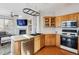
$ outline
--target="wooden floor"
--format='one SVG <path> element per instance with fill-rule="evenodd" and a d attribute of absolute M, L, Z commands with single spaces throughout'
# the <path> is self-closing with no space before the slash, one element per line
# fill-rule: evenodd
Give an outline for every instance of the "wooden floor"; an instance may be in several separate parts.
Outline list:
<path fill-rule="evenodd" d="M 75 54 L 70 52 L 57 47 L 44 47 L 44 48 L 37 52 L 35 55 L 75 55 Z"/>

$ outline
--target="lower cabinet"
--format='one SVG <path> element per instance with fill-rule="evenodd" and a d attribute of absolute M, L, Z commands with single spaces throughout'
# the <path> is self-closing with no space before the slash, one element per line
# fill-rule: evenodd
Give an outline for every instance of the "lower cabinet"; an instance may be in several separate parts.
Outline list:
<path fill-rule="evenodd" d="M 55 46 L 56 44 L 56 34 L 45 34 L 45 46 Z"/>
<path fill-rule="evenodd" d="M 40 48 L 40 35 L 36 36 L 35 35 L 34 42 L 34 53 L 36 53 Z"/>
<path fill-rule="evenodd" d="M 60 39 L 60 34 L 56 34 L 56 47 L 60 47 L 60 42 L 61 44 Z"/>
<path fill-rule="evenodd" d="M 31 39 L 27 41 L 26 39 L 26 41 L 22 41 L 21 44 L 21 54 L 24 55 L 33 55 L 34 53 L 34 38 L 31 38 Z"/>
<path fill-rule="evenodd" d="M 39 50 L 45 46 L 45 35 L 42 34 L 40 35 L 35 36 L 34 41 L 34 53 L 35 53 Z"/>
<path fill-rule="evenodd" d="M 21 42 L 20 41 L 12 43 L 12 50 L 13 48 L 12 53 L 14 55 L 21 55 Z"/>
<path fill-rule="evenodd" d="M 43 48 L 45 45 L 45 35 L 43 33 L 40 38 L 40 48 Z"/>

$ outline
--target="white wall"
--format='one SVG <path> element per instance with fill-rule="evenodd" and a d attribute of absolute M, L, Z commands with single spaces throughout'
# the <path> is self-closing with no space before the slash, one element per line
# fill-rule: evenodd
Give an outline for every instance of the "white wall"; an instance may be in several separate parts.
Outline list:
<path fill-rule="evenodd" d="M 57 16 L 63 15 L 70 14 L 77 12 L 79 12 L 79 4 L 77 3 L 75 4 L 73 4 L 69 6 L 65 6 L 58 10 L 55 14 Z"/>

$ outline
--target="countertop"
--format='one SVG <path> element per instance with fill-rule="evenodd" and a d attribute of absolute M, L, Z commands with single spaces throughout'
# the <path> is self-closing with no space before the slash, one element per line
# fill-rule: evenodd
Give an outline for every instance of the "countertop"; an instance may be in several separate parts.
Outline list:
<path fill-rule="evenodd" d="M 14 36 L 11 36 L 11 40 L 14 41 L 19 41 L 30 40 L 32 38 L 34 38 L 34 36 L 30 35 L 18 35 Z"/>
<path fill-rule="evenodd" d="M 30 40 L 30 39 L 35 37 L 38 36 L 40 35 L 31 35 L 24 34 L 26 35 L 21 35 L 11 36 L 11 41 L 16 41 L 14 42 L 19 41 L 21 41 Z M 44 34 L 43 32 L 42 34 L 39 34 L 41 35 Z M 47 34 L 46 32 L 45 35 L 46 34 Z M 50 34 L 52 34 L 51 32 Z"/>

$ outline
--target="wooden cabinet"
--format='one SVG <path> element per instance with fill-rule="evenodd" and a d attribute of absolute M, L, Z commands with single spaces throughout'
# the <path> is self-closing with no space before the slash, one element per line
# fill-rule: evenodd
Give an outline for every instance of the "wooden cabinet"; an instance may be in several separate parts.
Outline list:
<path fill-rule="evenodd" d="M 19 41 L 12 43 L 13 52 L 11 53 L 14 55 L 21 55 L 21 42 Z"/>
<path fill-rule="evenodd" d="M 36 36 L 35 35 L 34 42 L 34 53 L 36 53 L 40 48 L 40 35 Z"/>
<path fill-rule="evenodd" d="M 78 16 L 77 13 L 75 14 L 70 14 L 62 16 L 60 16 L 63 22 L 64 21 L 75 20 L 77 21 Z"/>
<path fill-rule="evenodd" d="M 58 34 L 56 34 L 56 46 L 59 47 L 60 47 L 60 42 L 61 44 L 60 39 L 60 35 Z"/>
<path fill-rule="evenodd" d="M 44 19 L 44 23 L 45 27 L 55 27 L 55 17 L 49 16 L 45 16 Z"/>
<path fill-rule="evenodd" d="M 56 43 L 56 35 L 54 34 L 46 34 L 45 37 L 45 46 L 54 46 Z"/>
<path fill-rule="evenodd" d="M 56 27 L 60 27 L 60 26 L 63 20 L 64 21 L 71 21 L 69 20 L 75 21 L 73 20 L 77 21 L 77 25 L 79 28 L 79 13 L 72 13 L 74 14 L 70 14 L 61 16 L 56 16 L 55 19 L 56 25 L 55 23 Z"/>
<path fill-rule="evenodd" d="M 77 25 L 79 28 L 79 14 L 77 14 Z"/>
<path fill-rule="evenodd" d="M 67 15 L 65 16 L 61 16 L 62 21 L 68 21 L 68 19 L 69 19 Z"/>
<path fill-rule="evenodd" d="M 43 48 L 45 45 L 45 35 L 43 33 L 40 38 L 40 48 Z"/>
<path fill-rule="evenodd" d="M 45 36 L 46 35 L 43 34 L 35 36 L 34 41 L 34 53 L 35 53 L 39 50 L 45 46 Z"/>
<path fill-rule="evenodd" d="M 55 18 L 56 22 L 56 27 L 60 27 L 62 22 L 62 21 L 60 16 L 58 16 Z"/>

